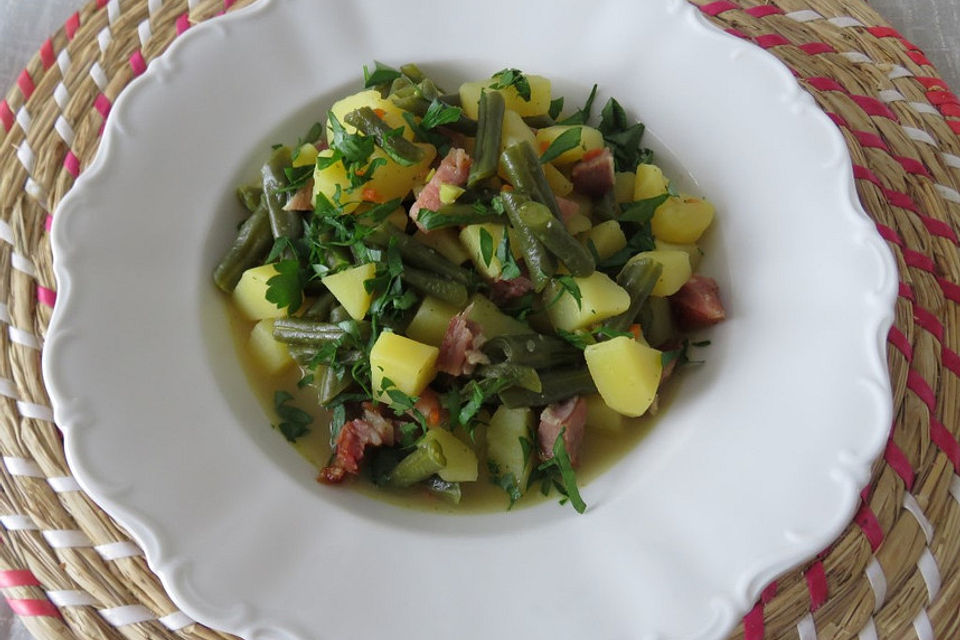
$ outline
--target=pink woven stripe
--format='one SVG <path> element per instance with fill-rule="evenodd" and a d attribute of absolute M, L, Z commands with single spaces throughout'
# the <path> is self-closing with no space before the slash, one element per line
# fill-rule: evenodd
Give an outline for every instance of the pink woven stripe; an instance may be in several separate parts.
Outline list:
<path fill-rule="evenodd" d="M 915 473 L 909 460 L 900 448 L 896 445 L 891 437 L 887 445 L 884 455 L 884 460 L 902 480 L 907 490 L 912 490 L 915 478 Z"/>
<path fill-rule="evenodd" d="M 930 433 L 931 439 L 948 458 L 952 463 L 955 472 L 960 472 L 960 444 L 947 428 L 935 418 L 930 419 L 931 424 Z"/>
<path fill-rule="evenodd" d="M 178 36 L 187 30 L 190 26 L 189 16 L 188 13 L 183 13 L 177 18 L 176 23 L 176 32 Z"/>
<path fill-rule="evenodd" d="M 932 274 L 936 274 L 936 267 L 934 261 L 929 257 L 911 249 L 903 248 L 902 251 L 905 263 L 909 266 L 921 269 Z"/>
<path fill-rule="evenodd" d="M 916 302 L 916 298 L 914 292 L 912 288 L 909 284 L 903 282 L 899 282 L 899 291 L 898 295 L 903 298 L 915 304 Z"/>
<path fill-rule="evenodd" d="M 832 78 L 819 76 L 814 76 L 806 79 L 807 82 L 818 91 L 835 91 L 843 93 L 846 93 L 845 88 L 838 82 Z"/>
<path fill-rule="evenodd" d="M 907 51 L 907 54 L 915 64 L 922 66 L 933 66 L 932 62 L 928 59 L 922 51 L 917 50 Z"/>
<path fill-rule="evenodd" d="M 953 117 L 960 117 L 960 104 L 950 103 L 946 103 L 939 106 L 939 110 L 944 116 Z"/>
<path fill-rule="evenodd" d="M 901 247 L 905 244 L 896 231 L 891 228 L 877 222 L 876 227 L 880 235 L 887 241 Z"/>
<path fill-rule="evenodd" d="M 911 390 L 927 407 L 931 414 L 935 413 L 936 407 L 936 398 L 935 394 L 929 385 L 916 370 L 912 369 L 908 372 L 907 383 L 907 388 Z"/>
<path fill-rule="evenodd" d="M 48 37 L 44 42 L 40 50 L 40 57 L 45 70 L 49 69 L 56 61 L 56 57 L 53 46 L 52 40 Z"/>
<path fill-rule="evenodd" d="M 749 35 L 735 28 L 726 28 L 725 32 L 736 37 L 746 40 L 750 40 L 751 39 Z"/>
<path fill-rule="evenodd" d="M 780 8 L 773 5 L 761 5 L 753 7 L 745 9 L 745 12 L 755 18 L 759 18 L 766 17 L 770 15 L 781 14 L 785 12 Z"/>
<path fill-rule="evenodd" d="M 107 5 L 108 4 L 108 0 L 97 0 L 97 7 L 101 9 Z"/>
<path fill-rule="evenodd" d="M 880 149 L 889 153 L 889 149 L 883 140 L 880 136 L 871 132 L 861 131 L 851 131 L 858 140 L 859 144 L 864 147 Z"/>
<path fill-rule="evenodd" d="M 960 104 L 960 101 L 955 94 L 945 89 L 931 90 L 926 93 L 927 100 L 932 104 L 938 106 L 949 104 Z"/>
<path fill-rule="evenodd" d="M 60 617 L 60 614 L 56 607 L 46 599 L 21 599 L 7 598 L 6 600 L 13 612 L 17 615 L 27 617 L 35 617 L 39 616 L 46 617 Z"/>
<path fill-rule="evenodd" d="M 47 214 L 44 224 L 44 225 L 46 232 L 50 232 L 52 228 L 53 219 L 52 215 Z"/>
<path fill-rule="evenodd" d="M 880 180 L 872 170 L 866 167 L 860 165 L 854 164 L 853 169 L 854 177 L 858 179 L 866 180 L 882 188 Z"/>
<path fill-rule="evenodd" d="M 924 308 L 919 306 L 913 306 L 913 318 L 916 324 L 932 334 L 939 342 L 943 343 L 944 333 L 944 327 L 936 315 Z"/>
<path fill-rule="evenodd" d="M 931 235 L 944 238 L 951 240 L 954 244 L 958 244 L 958 238 L 955 232 L 951 226 L 944 222 L 928 216 L 921 215 L 921 220 Z"/>
<path fill-rule="evenodd" d="M 778 33 L 771 33 L 757 36 L 755 39 L 756 44 L 762 48 L 766 49 L 778 46 L 788 45 L 792 43 L 784 36 Z"/>
<path fill-rule="evenodd" d="M 147 69 L 147 65 L 141 51 L 137 50 L 129 57 L 129 62 L 135 77 L 140 75 Z"/>
<path fill-rule="evenodd" d="M 946 122 L 953 132 L 960 136 L 960 120 L 947 120 Z"/>
<path fill-rule="evenodd" d="M 819 42 L 812 42 L 799 45 L 799 48 L 809 55 L 816 55 L 828 53 L 836 53 L 836 49 L 827 43 Z M 773 5 L 766 5 L 769 6 Z"/>
<path fill-rule="evenodd" d="M 80 164 L 79 160 L 72 151 L 68 151 L 64 160 L 64 167 L 74 178 L 78 177 L 80 173 Z"/>
<path fill-rule="evenodd" d="M 814 612 L 822 606 L 826 602 L 828 595 L 828 588 L 824 568 L 822 562 L 816 561 L 804 574 L 807 584 L 810 600 L 810 611 Z"/>
<path fill-rule="evenodd" d="M 105 94 L 100 93 L 94 101 L 93 106 L 101 115 L 105 119 L 106 119 L 110 111 L 112 104 Z"/>
<path fill-rule="evenodd" d="M 943 365 L 955 375 L 960 378 L 960 355 L 945 346 L 942 349 L 942 353 L 941 357 Z"/>
<path fill-rule="evenodd" d="M 40 586 L 40 583 L 31 571 L 26 569 L 22 570 L 6 570 L 0 571 L 0 588 L 36 586 Z"/>
<path fill-rule="evenodd" d="M 890 204 L 910 211 L 918 214 L 918 208 L 908 194 L 888 189 L 883 189 L 883 194 Z"/>
<path fill-rule="evenodd" d="M 959 285 L 941 277 L 942 278 L 938 278 L 938 282 L 946 298 L 960 304 L 960 285 Z"/>
<path fill-rule="evenodd" d="M 223 4 L 224 10 L 225 11 L 229 10 L 235 2 L 237 0 L 223 0 Z"/>
<path fill-rule="evenodd" d="M 772 582 L 765 588 L 761 594 L 761 601 L 763 604 L 767 604 L 776 596 L 778 589 L 778 582 Z"/>
<path fill-rule="evenodd" d="M 832 112 L 825 112 L 828 117 L 839 127 L 845 128 L 849 128 L 847 121 L 840 115 L 836 113 Z"/>
<path fill-rule="evenodd" d="M 937 88 L 948 93 L 949 89 L 944 80 L 938 77 L 918 76 L 914 76 L 914 80 L 920 82 L 925 88 L 930 89 Z"/>
<path fill-rule="evenodd" d="M 919 160 L 902 156 L 893 156 L 909 174 L 918 175 L 930 178 L 932 177 L 925 165 Z"/>
<path fill-rule="evenodd" d="M 873 552 L 876 552 L 882 542 L 884 537 L 882 529 L 874 513 L 865 502 L 859 510 L 854 519 L 854 520 L 861 529 L 870 545 Z"/>
<path fill-rule="evenodd" d="M 907 338 L 896 326 L 892 326 L 888 334 L 888 342 L 896 348 L 904 357 L 908 363 L 912 361 L 913 353 L 911 344 Z"/>
<path fill-rule="evenodd" d="M 902 40 L 904 39 L 897 30 L 891 27 L 874 26 L 867 29 L 869 33 L 879 38 L 886 37 L 893 37 Z"/>
<path fill-rule="evenodd" d="M 35 84 L 28 71 L 25 68 L 18 77 L 17 84 L 26 101 L 28 100 L 35 90 Z"/>
<path fill-rule="evenodd" d="M 15 117 L 6 100 L 0 100 L 0 121 L 7 132 L 12 128 L 15 121 Z"/>
<path fill-rule="evenodd" d="M 37 285 L 37 298 L 40 303 L 48 307 L 53 308 L 56 300 L 56 291 L 39 285 Z"/>
<path fill-rule="evenodd" d="M 899 121 L 899 119 L 893 111 L 882 102 L 874 98 L 867 96 L 850 94 L 850 98 L 862 108 L 867 115 L 882 117 L 895 121 Z"/>
<path fill-rule="evenodd" d="M 716 16 L 724 12 L 739 9 L 740 7 L 732 2 L 723 0 L 713 2 L 700 6 L 702 12 L 710 16 Z"/>
<path fill-rule="evenodd" d="M 70 16 L 65 23 L 64 28 L 68 40 L 72 40 L 74 37 L 80 25 L 80 18 L 78 12 Z"/>
<path fill-rule="evenodd" d="M 743 618 L 744 640 L 764 640 L 765 628 L 763 613 L 763 606 L 759 601 Z"/>

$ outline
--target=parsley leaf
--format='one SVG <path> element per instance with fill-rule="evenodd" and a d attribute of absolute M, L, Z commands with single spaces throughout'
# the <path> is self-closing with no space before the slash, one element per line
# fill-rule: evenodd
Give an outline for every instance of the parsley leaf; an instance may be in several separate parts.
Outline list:
<path fill-rule="evenodd" d="M 558 122 L 559 125 L 564 125 L 587 124 L 591 116 L 592 107 L 596 97 L 598 87 L 595 83 L 583 107 L 568 117 Z"/>
<path fill-rule="evenodd" d="M 554 277 L 553 281 L 559 285 L 557 293 L 553 299 L 547 305 L 548 307 L 554 304 L 565 294 L 572 295 L 577 304 L 579 310 L 582 304 L 582 295 L 579 286 L 573 277 L 568 275 Z"/>
<path fill-rule="evenodd" d="M 427 130 L 434 129 L 435 127 L 456 122 L 460 119 L 462 112 L 461 108 L 447 105 L 438 99 L 434 99 L 428 108 L 420 123 L 423 128 Z"/>
<path fill-rule="evenodd" d="M 540 161 L 541 164 L 546 164 L 552 161 L 566 152 L 577 147 L 581 143 L 582 127 L 574 127 L 557 136 L 541 156 Z"/>
<path fill-rule="evenodd" d="M 598 127 L 602 134 L 606 143 L 613 152 L 617 171 L 626 172 L 634 172 L 638 164 L 647 163 L 652 159 L 652 152 L 648 149 L 642 148 L 641 143 L 646 127 L 641 123 L 635 123 L 631 125 L 622 106 L 611 97 L 601 111 L 601 121 Z"/>
<path fill-rule="evenodd" d="M 619 331 L 605 325 L 593 332 L 597 335 L 605 338 L 626 337 L 633 339 L 635 338 L 634 334 L 628 331 Z"/>
<path fill-rule="evenodd" d="M 358 134 L 349 134 L 331 110 L 328 114 L 328 121 L 333 132 L 333 139 L 331 143 L 331 147 L 342 154 L 345 163 L 352 163 L 365 164 L 374 151 L 375 143 L 374 138 Z"/>
<path fill-rule="evenodd" d="M 274 264 L 278 274 L 267 280 L 266 300 L 273 303 L 279 308 L 287 308 L 291 314 L 295 312 L 300 308 L 303 298 L 304 277 L 298 260 L 284 260 Z"/>
<path fill-rule="evenodd" d="M 363 65 L 364 88 L 367 89 L 390 83 L 401 76 L 401 72 L 378 61 L 374 61 L 374 69 L 372 72 L 368 69 L 367 65 Z"/>
<path fill-rule="evenodd" d="M 502 265 L 501 270 L 500 279 L 505 280 L 512 280 L 517 278 L 521 275 L 521 271 L 510 249 L 508 234 L 504 233 L 502 239 L 497 248 L 496 252 L 496 256 Z"/>
<path fill-rule="evenodd" d="M 507 494 L 510 501 L 508 510 L 512 508 L 515 504 L 522 496 L 522 492 L 517 479 L 513 472 L 501 473 L 500 466 L 488 459 L 488 468 L 491 482 L 504 490 Z"/>
<path fill-rule="evenodd" d="M 568 500 L 578 513 L 584 513 L 587 506 L 580 495 L 577 485 L 576 474 L 572 466 L 563 438 L 566 428 L 563 428 L 557 436 L 553 446 L 553 457 L 542 463 L 537 469 L 537 474 L 531 475 L 530 483 L 541 480 L 541 492 L 545 495 L 549 494 L 551 482 L 565 498 L 561 502 Z"/>
<path fill-rule="evenodd" d="M 632 222 L 642 224 L 649 223 L 652 219 L 657 208 L 667 201 L 669 194 L 662 194 L 662 195 L 627 203 L 621 205 L 622 212 L 618 218 L 619 222 Z"/>
<path fill-rule="evenodd" d="M 548 115 L 553 119 L 556 120 L 559 116 L 563 108 L 564 102 L 564 97 L 561 97 L 551 100 L 550 106 L 548 111 Z"/>
<path fill-rule="evenodd" d="M 492 260 L 494 251 L 492 235 L 488 232 L 486 228 L 481 227 L 479 230 L 479 238 L 481 257 L 485 265 L 489 267 Z"/>
<path fill-rule="evenodd" d="M 519 69 L 504 69 L 490 76 L 497 81 L 489 87 L 498 91 L 513 86 L 521 98 L 528 103 L 531 99 L 531 89 L 528 80 Z"/>
<path fill-rule="evenodd" d="M 448 152 L 451 146 L 451 140 L 446 136 L 436 131 L 426 129 L 419 123 L 416 120 L 412 113 L 404 111 L 403 116 L 407 124 L 414 133 L 415 140 L 432 144 L 437 148 L 438 157 L 444 157 Z"/>
<path fill-rule="evenodd" d="M 557 333 L 558 336 L 579 350 L 583 350 L 588 346 L 596 342 L 588 332 L 569 332 L 558 328 Z"/>
<path fill-rule="evenodd" d="M 274 395 L 274 410 L 281 421 L 276 427 L 288 441 L 292 442 L 310 432 L 309 426 L 313 421 L 313 417 L 306 412 L 287 403 L 294 398 L 290 393 L 278 389 Z"/>

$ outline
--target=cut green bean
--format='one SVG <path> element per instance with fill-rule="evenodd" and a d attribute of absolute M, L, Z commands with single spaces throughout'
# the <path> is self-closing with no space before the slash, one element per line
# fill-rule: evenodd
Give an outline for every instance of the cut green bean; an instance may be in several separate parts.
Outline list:
<path fill-rule="evenodd" d="M 459 482 L 448 482 L 435 475 L 427 479 L 425 484 L 430 492 L 450 503 L 455 504 L 459 504 L 461 500 L 462 496 L 461 486 Z"/>
<path fill-rule="evenodd" d="M 412 166 L 421 161 L 424 153 L 422 149 L 402 136 L 402 132 L 392 129 L 367 105 L 344 115 L 345 121 L 355 127 L 366 135 L 374 138 L 376 142 L 394 161 L 403 166 Z"/>
<path fill-rule="evenodd" d="M 332 309 L 337 303 L 335 296 L 328 291 L 321 294 L 311 305 L 304 314 L 304 318 L 327 320 Z"/>
<path fill-rule="evenodd" d="M 651 346 L 658 348 L 675 340 L 677 334 L 672 315 L 669 302 L 666 298 L 649 296 L 641 308 L 638 318 L 639 323 L 643 330 L 644 337 Z"/>
<path fill-rule="evenodd" d="M 534 407 L 548 405 L 578 395 L 596 393 L 596 386 L 586 367 L 582 366 L 573 369 L 555 370 L 540 373 L 542 391 L 537 393 L 516 387 L 510 388 L 500 392 L 499 399 L 509 408 Z"/>
<path fill-rule="evenodd" d="M 476 278 L 472 272 L 455 264 L 431 248 L 418 241 L 392 225 L 386 224 L 366 237 L 365 242 L 385 249 L 393 239 L 403 261 L 415 267 L 436 273 L 467 286 L 471 286 Z"/>
<path fill-rule="evenodd" d="M 260 206 L 263 192 L 262 186 L 258 185 L 249 185 L 247 186 L 242 186 L 237 189 L 237 195 L 239 200 L 248 211 L 253 212 Z"/>
<path fill-rule="evenodd" d="M 304 318 L 279 318 L 274 321 L 273 336 L 276 340 L 287 344 L 310 345 L 319 345 L 329 342 L 340 340 L 347 335 L 346 331 L 338 325 Z"/>
<path fill-rule="evenodd" d="M 547 114 L 540 114 L 542 115 L 526 116 L 522 118 L 525 124 L 532 128 L 537 129 L 549 127 L 556 124 L 555 120 Z"/>
<path fill-rule="evenodd" d="M 348 311 L 341 305 L 337 305 L 330 311 L 329 318 L 329 323 L 335 324 L 352 319 Z"/>
<path fill-rule="evenodd" d="M 561 338 L 535 333 L 498 336 L 487 341 L 483 347 L 483 351 L 494 364 L 506 362 L 511 364 L 527 366 L 536 369 L 574 364 L 583 362 L 582 352 Z"/>
<path fill-rule="evenodd" d="M 242 224 L 232 245 L 216 268 L 214 274 L 214 281 L 219 288 L 228 293 L 233 291 L 245 270 L 260 265 L 273 244 L 273 237 L 271 233 L 269 217 L 265 206 L 262 205 Z"/>
<path fill-rule="evenodd" d="M 270 221 L 270 225 L 274 238 L 285 237 L 295 239 L 301 237 L 303 230 L 302 220 L 296 211 L 287 211 L 283 208 L 286 203 L 286 195 L 281 191 L 289 184 L 283 169 L 291 167 L 291 150 L 287 147 L 280 147 L 273 152 L 268 162 L 261 169 L 261 175 L 263 194 L 262 198 L 266 203 Z"/>
<path fill-rule="evenodd" d="M 399 70 L 411 83 L 419 83 L 425 80 L 425 76 L 420 68 L 415 63 L 410 63 L 401 66 Z"/>
<path fill-rule="evenodd" d="M 529 276 L 534 286 L 534 290 L 538 292 L 542 291 L 550 281 L 556 270 L 556 264 L 553 258 L 546 249 L 520 217 L 518 211 L 520 206 L 529 201 L 527 197 L 516 192 L 503 192 L 501 197 L 507 215 L 513 227 L 517 232 L 516 240 L 518 247 L 528 271 Z"/>
<path fill-rule="evenodd" d="M 418 482 L 425 480 L 445 467 L 446 459 L 439 443 L 435 440 L 430 440 L 417 448 L 411 453 L 401 460 L 389 475 L 388 483 L 393 486 L 401 488 L 408 487 Z"/>
<path fill-rule="evenodd" d="M 482 366 L 477 371 L 477 376 L 485 378 L 492 378 L 507 381 L 511 384 L 538 393 L 542 391 L 542 383 L 536 370 L 532 367 L 505 362 L 503 363 Z"/>
<path fill-rule="evenodd" d="M 455 203 L 440 207 L 436 212 L 426 209 L 420 209 L 417 214 L 417 224 L 427 231 L 454 226 L 462 226 L 492 222 L 502 222 L 502 216 L 490 210 L 478 209 L 472 205 Z"/>
<path fill-rule="evenodd" d="M 561 221 L 551 214 L 550 210 L 543 204 L 531 201 L 521 206 L 517 212 L 521 220 L 533 233 L 542 244 L 564 264 L 574 277 L 587 277 L 595 271 L 595 260 L 589 249 L 574 238 L 566 229 Z"/>
<path fill-rule="evenodd" d="M 626 311 L 606 321 L 604 325 L 615 331 L 627 331 L 634 322 L 642 307 L 662 273 L 663 268 L 660 263 L 648 258 L 642 258 L 625 265 L 617 277 L 617 283 L 630 294 L 630 305 Z"/>
<path fill-rule="evenodd" d="M 467 289 L 463 284 L 449 280 L 437 274 L 407 266 L 406 265 L 401 275 L 402 280 L 421 293 L 447 302 L 459 308 L 466 306 L 469 296 Z"/>
<path fill-rule="evenodd" d="M 334 367 L 325 367 L 321 378 L 319 382 L 318 399 L 321 405 L 326 405 L 333 401 L 336 397 L 351 387 L 354 381 L 352 376 L 347 372 L 343 372 L 339 376 Z"/>
<path fill-rule="evenodd" d="M 503 97 L 499 92 L 491 91 L 482 91 L 479 102 L 478 130 L 473 162 L 470 169 L 467 185 L 471 187 L 494 176 L 497 172 L 499 157 L 503 119 L 505 110 L 505 103 Z"/>
<path fill-rule="evenodd" d="M 539 156 L 530 141 L 524 141 L 507 148 L 501 155 L 501 160 L 507 179 L 518 190 L 527 194 L 534 200 L 547 206 L 553 215 L 560 221 L 561 215 L 556 198 L 548 183 L 539 160 Z"/>

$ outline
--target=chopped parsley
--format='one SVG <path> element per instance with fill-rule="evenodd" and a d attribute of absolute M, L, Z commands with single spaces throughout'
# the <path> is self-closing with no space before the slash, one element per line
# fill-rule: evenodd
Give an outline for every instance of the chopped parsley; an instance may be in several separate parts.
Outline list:
<path fill-rule="evenodd" d="M 374 60 L 374 68 L 372 72 L 368 69 L 367 65 L 363 65 L 364 88 L 367 89 L 389 84 L 402 75 L 400 71 Z"/>
<path fill-rule="evenodd" d="M 531 99 L 531 90 L 528 79 L 524 75 L 519 69 L 510 68 L 502 70 L 490 76 L 496 81 L 489 87 L 498 91 L 512 86 L 523 100 L 529 102 Z"/>
<path fill-rule="evenodd" d="M 630 123 L 622 106 L 615 99 L 610 98 L 601 111 L 601 121 L 598 128 L 603 135 L 605 142 L 612 150 L 615 162 L 616 170 L 622 172 L 633 172 L 639 164 L 649 163 L 652 159 L 652 153 L 649 149 L 643 148 L 641 144 L 645 129 L 642 123 Z"/>
<path fill-rule="evenodd" d="M 554 160 L 566 152 L 577 147 L 581 144 L 582 127 L 573 127 L 563 132 L 556 138 L 553 141 L 540 157 L 540 164 L 546 164 Z"/>
<path fill-rule="evenodd" d="M 309 426 L 313 421 L 313 417 L 308 413 L 294 406 L 288 404 L 294 397 L 286 391 L 278 390 L 274 394 L 274 409 L 280 420 L 276 427 L 288 441 L 293 442 L 310 432 Z"/>

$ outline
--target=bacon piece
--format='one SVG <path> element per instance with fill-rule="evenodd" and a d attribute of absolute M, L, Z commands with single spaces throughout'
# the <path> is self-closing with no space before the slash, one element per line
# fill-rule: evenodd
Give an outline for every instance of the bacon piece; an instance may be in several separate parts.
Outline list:
<path fill-rule="evenodd" d="M 681 327 L 688 330 L 707 327 L 716 324 L 725 319 L 725 311 L 719 297 L 719 289 L 717 283 L 711 278 L 694 274 L 680 289 L 677 293 L 669 297 L 671 308 Z"/>
<path fill-rule="evenodd" d="M 580 205 L 574 201 L 560 196 L 556 196 L 556 200 L 560 211 L 562 222 L 566 225 L 570 218 L 580 213 Z"/>
<path fill-rule="evenodd" d="M 426 184 L 417 197 L 409 212 L 410 217 L 422 231 L 427 232 L 418 222 L 418 214 L 421 208 L 429 210 L 438 210 L 442 204 L 440 200 L 440 184 L 448 184 L 456 186 L 462 186 L 466 184 L 471 164 L 471 158 L 462 148 L 452 148 L 441 162 L 430 181 Z"/>
<path fill-rule="evenodd" d="M 615 187 L 615 178 L 614 159 L 611 150 L 605 147 L 596 154 L 588 154 L 572 168 L 571 179 L 577 192 L 596 198 L 600 198 Z"/>
<path fill-rule="evenodd" d="M 314 207 L 313 196 L 314 179 L 310 178 L 306 183 L 291 196 L 283 208 L 285 211 L 313 211 Z"/>
<path fill-rule="evenodd" d="M 437 364 L 438 370 L 454 376 L 470 374 L 474 371 L 476 365 L 489 363 L 489 358 L 480 350 L 486 340 L 483 334 L 481 326 L 467 317 L 472 309 L 472 303 L 462 312 L 451 318 L 441 344 Z"/>
<path fill-rule="evenodd" d="M 441 404 L 439 395 L 428 386 L 421 393 L 414 406 L 414 410 L 419 412 L 426 420 L 428 425 L 432 427 L 445 423 L 449 418 L 449 413 Z M 413 415 L 410 411 L 408 415 Z"/>
<path fill-rule="evenodd" d="M 368 446 L 392 446 L 395 438 L 395 424 L 381 415 L 378 409 L 369 403 L 364 403 L 363 417 L 344 424 L 336 439 L 334 461 L 319 472 L 318 481 L 329 484 L 341 483 L 347 474 L 356 475 L 359 471 L 359 465 Z"/>
<path fill-rule="evenodd" d="M 579 396 L 574 396 L 564 401 L 549 405 L 541 413 L 538 431 L 539 453 L 542 460 L 552 459 L 554 443 L 563 429 L 563 442 L 572 465 L 577 466 L 579 459 L 579 454 L 584 435 L 587 415 L 587 405 L 585 399 Z"/>
<path fill-rule="evenodd" d="M 525 276 L 521 275 L 514 279 L 508 280 L 497 279 L 491 284 L 490 293 L 490 299 L 498 306 L 504 306 L 517 299 L 521 298 L 533 289 L 533 282 Z"/>

